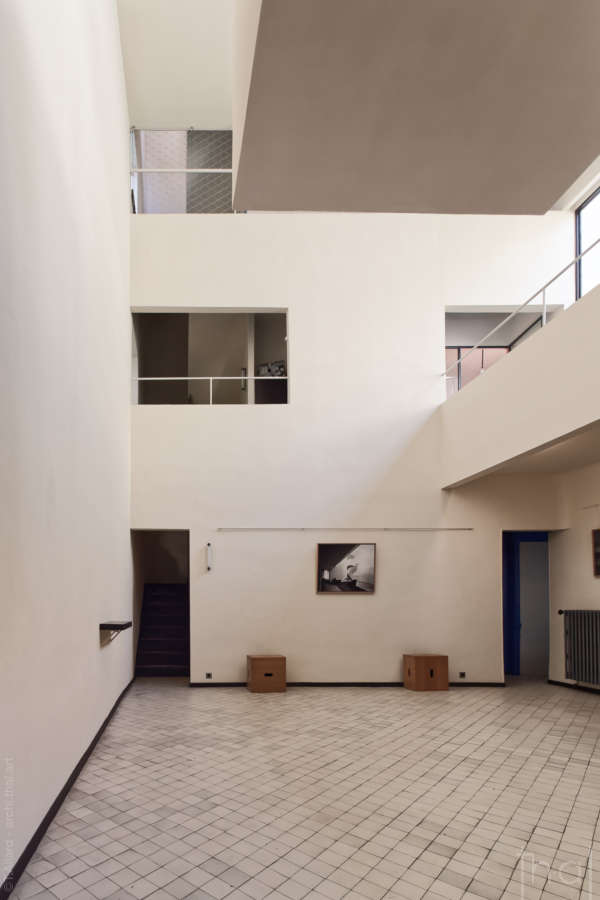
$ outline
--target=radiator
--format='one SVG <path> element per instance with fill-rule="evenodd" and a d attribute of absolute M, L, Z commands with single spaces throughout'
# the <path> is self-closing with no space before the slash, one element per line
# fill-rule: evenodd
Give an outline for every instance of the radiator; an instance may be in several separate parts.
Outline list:
<path fill-rule="evenodd" d="M 600 685 L 600 610 L 564 610 L 565 671 L 565 678 L 593 685 Z"/>

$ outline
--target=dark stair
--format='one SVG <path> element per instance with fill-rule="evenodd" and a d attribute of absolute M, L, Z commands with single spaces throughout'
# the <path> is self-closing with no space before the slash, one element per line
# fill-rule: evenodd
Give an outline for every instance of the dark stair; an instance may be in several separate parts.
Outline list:
<path fill-rule="evenodd" d="M 158 676 L 189 675 L 189 590 L 187 584 L 144 584 L 144 590 L 139 637 L 136 661 L 136 675 L 145 676 Z"/>

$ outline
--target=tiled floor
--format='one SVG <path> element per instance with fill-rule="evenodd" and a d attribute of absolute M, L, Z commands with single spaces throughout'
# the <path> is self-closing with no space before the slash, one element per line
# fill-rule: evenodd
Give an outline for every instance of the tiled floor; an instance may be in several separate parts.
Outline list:
<path fill-rule="evenodd" d="M 191 689 L 178 680 L 146 679 L 134 683 L 17 886 L 18 900 L 105 900 L 184 900 L 264 900 L 364 900 L 432 898 L 556 898 L 600 897 L 600 697 L 541 684 L 496 688 L 465 688 L 437 694 L 417 694 L 395 688 L 295 688 L 286 694 L 256 695 L 241 689 Z M 593 850 L 599 855 L 595 885 Z"/>

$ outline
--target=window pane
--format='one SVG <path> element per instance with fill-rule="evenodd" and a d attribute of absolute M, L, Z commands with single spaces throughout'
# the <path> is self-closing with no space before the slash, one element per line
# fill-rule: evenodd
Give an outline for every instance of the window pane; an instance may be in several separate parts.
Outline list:
<path fill-rule="evenodd" d="M 448 398 L 458 390 L 458 368 L 456 365 L 446 376 L 446 394 Z M 446 368 L 458 360 L 458 348 L 446 348 L 445 353 L 445 364 Z"/>
<path fill-rule="evenodd" d="M 466 359 L 462 359 L 470 350 L 469 346 L 461 349 L 461 362 L 460 366 L 461 370 L 461 389 L 480 374 L 483 367 L 482 358 L 482 350 L 478 349 L 468 355 Z"/>
<path fill-rule="evenodd" d="M 600 193 L 578 212 L 580 235 L 580 252 L 584 251 L 600 237 Z M 600 245 L 591 251 L 581 260 L 580 269 L 580 292 L 582 296 L 594 287 L 600 282 Z"/>
<path fill-rule="evenodd" d="M 187 168 L 187 131 L 152 131 L 135 131 L 135 140 L 137 163 L 136 168 L 178 168 L 183 169 Z"/>
<path fill-rule="evenodd" d="M 186 173 L 139 173 L 137 177 L 137 186 L 136 213 L 185 213 L 187 204 Z"/>
<path fill-rule="evenodd" d="M 187 193 L 186 200 L 187 204 L 186 211 L 190 213 L 232 213 L 232 175 L 225 173 L 194 173 L 187 175 Z"/>
<path fill-rule="evenodd" d="M 232 213 L 232 176 L 228 173 L 185 173 L 154 172 L 137 174 L 136 213 Z"/>
<path fill-rule="evenodd" d="M 227 169 L 232 167 L 232 131 L 192 131 L 187 133 L 187 168 L 223 168 Z"/>
<path fill-rule="evenodd" d="M 484 370 L 490 368 L 496 361 L 504 356 L 508 352 L 508 348 L 498 347 L 500 348 L 484 348 L 483 353 L 483 366 Z"/>

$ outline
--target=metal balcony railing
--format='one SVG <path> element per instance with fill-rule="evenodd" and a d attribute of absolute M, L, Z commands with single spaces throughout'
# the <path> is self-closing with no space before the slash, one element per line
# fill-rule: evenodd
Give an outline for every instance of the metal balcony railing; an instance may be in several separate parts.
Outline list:
<path fill-rule="evenodd" d="M 130 168 L 131 212 L 139 213 L 232 213 L 232 137 L 230 131 L 206 131 L 192 129 L 143 129 L 131 128 L 131 159 Z"/>
<path fill-rule="evenodd" d="M 448 382 L 453 376 L 449 374 L 459 370 L 458 369 L 470 355 L 485 348 L 488 341 L 501 329 L 516 316 L 521 313 L 535 300 L 541 297 L 542 305 L 540 320 L 541 328 L 547 324 L 547 290 L 575 266 L 579 266 L 582 259 L 591 251 L 600 244 L 600 237 L 582 252 L 576 256 L 556 274 L 508 315 L 498 324 L 483 336 L 480 341 L 448 366 L 441 376 Z M 480 374 L 487 370 L 482 369 Z"/>
<path fill-rule="evenodd" d="M 141 376 L 134 379 L 138 385 L 153 384 L 191 383 L 209 387 L 207 392 L 197 394 L 191 393 L 187 394 L 188 399 L 181 399 L 173 402 L 182 404 L 187 403 L 201 405 L 242 404 L 287 403 L 287 388 L 288 376 L 243 376 L 191 376 L 153 377 Z M 256 396 L 256 385 L 266 383 L 284 383 L 286 388 L 279 398 L 261 398 Z M 218 396 L 216 389 L 222 383 L 235 386 L 235 382 L 239 383 L 239 397 L 235 397 L 230 394 Z M 148 401 L 143 400 L 142 403 L 153 403 L 152 399 Z"/>

